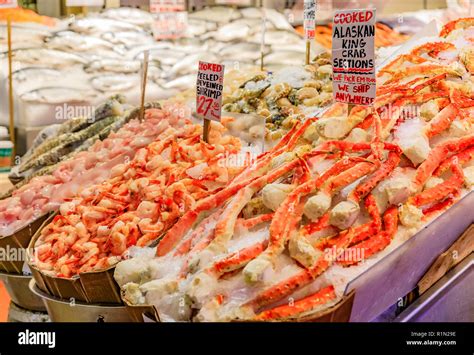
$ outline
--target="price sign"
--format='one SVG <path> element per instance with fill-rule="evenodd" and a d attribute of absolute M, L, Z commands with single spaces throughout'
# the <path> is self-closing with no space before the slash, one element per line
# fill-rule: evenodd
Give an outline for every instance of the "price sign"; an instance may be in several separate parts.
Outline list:
<path fill-rule="evenodd" d="M 66 0 L 66 6 L 69 7 L 74 7 L 91 6 L 95 6 L 99 7 L 104 6 L 104 0 Z"/>
<path fill-rule="evenodd" d="M 315 18 L 316 10 L 316 1 L 314 0 L 304 0 L 304 27 L 305 39 L 307 40 L 311 40 L 315 38 L 315 32 L 316 22 Z"/>
<path fill-rule="evenodd" d="M 224 72 L 224 65 L 199 61 L 199 69 L 197 77 L 197 82 L 196 111 L 199 118 L 209 120 L 220 121 L 221 116 L 222 96 Z"/>
<path fill-rule="evenodd" d="M 351 104 L 362 105 L 368 106 L 373 104 L 376 92 L 375 59 L 374 45 L 375 33 L 375 9 L 368 10 L 347 10 L 337 11 L 334 16 L 332 38 L 333 82 L 333 95 L 335 101 Z"/>
<path fill-rule="evenodd" d="M 187 12 L 164 12 L 154 14 L 154 22 L 152 28 L 155 39 L 159 40 L 168 39 L 175 39 L 180 38 L 186 35 L 187 30 L 188 26 L 188 21 Z"/>
<path fill-rule="evenodd" d="M 0 0 L 0 8 L 13 8 L 18 7 L 18 3 L 17 0 Z"/>
<path fill-rule="evenodd" d="M 168 12 L 185 11 L 186 7 L 185 0 L 150 0 L 150 13 Z"/>
<path fill-rule="evenodd" d="M 250 0 L 215 0 L 215 4 L 220 5 L 228 5 L 245 6 L 250 6 L 252 5 L 252 1 Z"/>

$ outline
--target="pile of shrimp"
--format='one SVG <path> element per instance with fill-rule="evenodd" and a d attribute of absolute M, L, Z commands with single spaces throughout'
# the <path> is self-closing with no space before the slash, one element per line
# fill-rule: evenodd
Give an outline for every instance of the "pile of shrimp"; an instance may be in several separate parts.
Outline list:
<path fill-rule="evenodd" d="M 213 122 L 210 127 L 209 144 L 202 141 L 202 126 L 183 118 L 178 125 L 168 126 L 154 142 L 139 150 L 131 162 L 117 165 L 112 169 L 110 178 L 102 184 L 92 186 L 82 191 L 81 194 L 60 206 L 60 212 L 42 231 L 36 243 L 32 263 L 45 273 L 54 276 L 68 278 L 79 273 L 102 269 L 113 265 L 124 257 L 128 248 L 133 245 L 144 246 L 153 242 L 173 225 L 183 214 L 194 206 L 197 201 L 224 187 L 242 169 L 237 167 L 226 167 L 222 162 L 223 157 L 240 152 L 241 146 L 240 139 L 224 134 L 225 129 L 221 124 Z M 162 110 L 151 109 L 146 112 L 147 118 L 162 114 Z"/>

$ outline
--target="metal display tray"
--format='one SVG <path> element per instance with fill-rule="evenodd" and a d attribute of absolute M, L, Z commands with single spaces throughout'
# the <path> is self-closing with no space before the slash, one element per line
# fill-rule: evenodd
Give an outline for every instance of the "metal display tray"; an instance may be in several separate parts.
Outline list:
<path fill-rule="evenodd" d="M 461 263 L 457 265 L 438 281 L 395 319 L 394 322 L 474 322 L 474 253 L 469 255 Z"/>
<path fill-rule="evenodd" d="M 474 192 L 472 191 L 431 222 L 421 230 L 367 270 L 349 282 L 344 293 L 349 294 L 352 290 L 356 291 L 350 319 L 351 322 L 370 322 L 416 287 L 418 282 L 423 276 L 437 257 L 454 243 L 459 237 L 474 221 L 474 215 L 472 211 L 474 207 Z"/>

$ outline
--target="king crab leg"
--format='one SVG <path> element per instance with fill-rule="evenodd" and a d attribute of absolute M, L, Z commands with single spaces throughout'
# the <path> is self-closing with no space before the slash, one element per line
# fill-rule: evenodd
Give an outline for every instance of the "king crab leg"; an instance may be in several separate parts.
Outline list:
<path fill-rule="evenodd" d="M 384 249 L 389 245 L 393 237 L 397 231 L 398 219 L 398 211 L 396 207 L 393 206 L 386 210 L 383 217 L 384 225 L 385 229 L 375 234 L 374 236 L 353 245 L 351 248 L 363 250 L 363 253 L 355 253 L 360 257 L 358 258 L 349 260 L 339 261 L 339 264 L 346 266 L 350 266 L 359 263 L 363 258 L 367 258 Z"/>
<path fill-rule="evenodd" d="M 303 313 L 312 311 L 317 307 L 336 299 L 336 295 L 333 286 L 331 285 L 320 290 L 313 294 L 295 302 L 294 304 L 275 307 L 257 314 L 254 320 L 261 321 L 280 320 L 298 316 Z"/>

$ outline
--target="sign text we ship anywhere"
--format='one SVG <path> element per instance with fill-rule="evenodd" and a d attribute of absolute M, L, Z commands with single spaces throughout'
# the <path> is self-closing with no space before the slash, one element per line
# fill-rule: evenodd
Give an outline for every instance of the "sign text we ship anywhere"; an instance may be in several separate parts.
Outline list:
<path fill-rule="evenodd" d="M 333 93 L 335 101 L 351 104 L 364 105 L 372 105 L 375 98 L 376 90 L 375 61 L 374 41 L 375 37 L 375 9 L 368 10 L 349 10 L 337 11 L 334 18 L 332 37 L 333 79 Z"/>
<path fill-rule="evenodd" d="M 196 101 L 196 111 L 199 118 L 211 120 L 220 121 L 223 84 L 224 70 L 224 65 L 204 62 L 200 61 L 196 88 L 197 92 Z"/>

